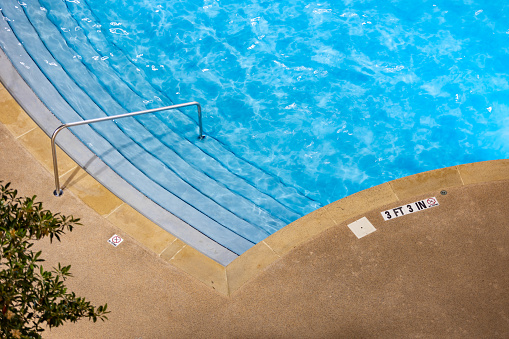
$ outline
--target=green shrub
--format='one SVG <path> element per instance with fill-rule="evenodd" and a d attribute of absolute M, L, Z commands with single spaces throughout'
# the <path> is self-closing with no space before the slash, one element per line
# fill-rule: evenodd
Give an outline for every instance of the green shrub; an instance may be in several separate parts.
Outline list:
<path fill-rule="evenodd" d="M 60 241 L 60 236 L 80 224 L 78 219 L 53 213 L 42 208 L 42 203 L 34 201 L 36 197 L 17 197 L 17 191 L 9 188 L 10 182 L 4 186 L 0 180 L 0 338 L 41 338 L 41 333 L 46 328 L 58 327 L 67 321 L 75 322 L 80 319 L 87 317 L 95 322 L 99 319 L 103 320 L 107 319 L 107 304 L 97 307 L 93 306 L 82 297 L 78 297 L 72 292 L 68 292 L 64 284 L 65 280 L 70 276 L 70 266 L 59 266 L 49 271 L 45 270 L 41 264 L 41 251 L 35 252 L 31 250 L 34 241 L 49 236 L 51 241 L 55 238 Z"/>

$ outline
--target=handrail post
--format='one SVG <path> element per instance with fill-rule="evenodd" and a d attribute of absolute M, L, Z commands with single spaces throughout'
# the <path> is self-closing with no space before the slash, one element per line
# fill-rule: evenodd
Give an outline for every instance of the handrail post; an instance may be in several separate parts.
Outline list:
<path fill-rule="evenodd" d="M 51 144 L 53 163 L 54 170 L 55 184 L 56 189 L 53 193 L 54 195 L 58 197 L 62 195 L 63 191 L 60 187 L 58 171 L 58 167 L 56 150 L 55 141 L 57 135 L 60 131 L 66 127 L 66 125 L 60 125 L 54 132 L 51 138 Z"/>
<path fill-rule="evenodd" d="M 51 139 L 51 144 L 56 190 L 52 193 L 58 197 L 62 195 L 63 191 L 60 186 L 59 178 L 58 173 L 58 166 L 56 150 L 56 145 L 55 140 L 58 133 L 65 128 L 105 121 L 127 117 L 128 117 L 167 110 L 177 109 L 183 107 L 195 105 L 197 106 L 198 113 L 199 133 L 198 139 L 202 140 L 206 137 L 203 135 L 202 118 L 201 107 L 198 102 L 187 102 L 189 103 L 180 104 L 158 108 L 141 111 L 134 112 L 112 116 L 108 116 L 100 118 L 91 119 L 85 120 L 64 124 L 58 127 L 53 133 Z"/>
<path fill-rule="evenodd" d="M 201 106 L 200 104 L 196 102 L 198 112 L 199 128 L 199 135 L 198 139 L 202 140 L 205 136 L 203 134 L 202 121 L 202 117 Z"/>

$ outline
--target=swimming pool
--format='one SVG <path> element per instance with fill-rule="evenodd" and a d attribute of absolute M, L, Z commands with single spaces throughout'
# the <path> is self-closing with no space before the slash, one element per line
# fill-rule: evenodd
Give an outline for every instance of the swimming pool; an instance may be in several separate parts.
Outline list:
<path fill-rule="evenodd" d="M 7 23 L 33 59 L 78 114 L 58 116 L 63 121 L 114 114 L 194 100 L 203 104 L 206 139 L 203 143 L 196 141 L 195 111 L 141 118 L 90 128 L 116 148 L 136 169 L 116 170 L 147 196 L 156 193 L 153 201 L 169 209 L 180 200 L 198 209 L 214 222 L 239 236 L 241 245 L 230 239 L 225 246 L 237 254 L 299 217 L 323 205 L 369 187 L 415 173 L 462 163 L 505 158 L 509 152 L 509 121 L 506 102 L 507 80 L 507 4 L 492 2 L 436 4 L 424 1 L 410 4 L 339 1 L 335 2 L 201 1 L 173 2 L 125 1 L 67 1 L 44 0 L 15 3 L 0 1 Z M 85 132 L 75 131 L 78 137 L 112 166 L 119 162 Z M 162 192 L 178 187 L 177 199 L 168 203 Z M 157 183 L 158 188 L 138 179 L 143 175 Z M 213 238 L 215 230 L 199 230 Z M 13 62 L 24 73 L 23 61 Z M 190 224 L 204 222 L 188 219 L 180 217 Z M 217 205 L 228 206 L 223 212 Z"/>
<path fill-rule="evenodd" d="M 253 162 L 324 205 L 360 190 L 400 177 L 424 171 L 463 163 L 507 157 L 509 149 L 506 90 L 509 34 L 507 19 L 509 5 L 504 2 L 473 1 L 444 4 L 422 1 L 412 3 L 363 1 L 310 2 L 306 1 L 185 1 L 156 2 L 140 0 L 127 1 L 120 9 L 113 1 L 87 0 L 105 36 L 142 70 L 150 83 L 176 101 L 198 100 L 204 102 L 208 134 L 224 143 L 238 155 Z"/>

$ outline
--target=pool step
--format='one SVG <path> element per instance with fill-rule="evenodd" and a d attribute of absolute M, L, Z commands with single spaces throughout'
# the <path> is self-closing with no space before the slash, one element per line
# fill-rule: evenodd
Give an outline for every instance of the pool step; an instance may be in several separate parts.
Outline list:
<path fill-rule="evenodd" d="M 310 206 L 309 199 L 288 192 L 292 190 L 281 185 L 267 184 L 265 189 L 275 186 L 280 195 L 278 199 L 256 189 L 234 171 L 242 171 L 251 164 L 237 159 L 212 138 L 206 138 L 204 142 L 196 142 L 196 124 L 186 114 L 178 113 L 159 116 L 152 115 L 137 119 L 128 119 L 76 128 L 73 132 L 120 175 L 155 202 L 235 253 L 239 254 L 268 235 L 301 215 L 278 200 L 297 200 L 301 205 Z M 147 86 L 140 88 L 126 82 L 115 73 L 103 57 L 93 58 L 96 52 L 86 39 L 80 40 L 48 23 L 48 18 L 40 3 L 30 0 L 21 5 L 2 0 L 2 10 L 8 23 L 25 44 L 27 51 L 47 78 L 51 79 L 55 87 L 65 98 L 45 98 L 30 74 L 36 71 L 27 69 L 28 62 L 17 61 L 18 69 L 51 110 L 64 122 L 104 116 L 106 111 L 112 115 L 145 108 L 144 100 L 136 91 L 147 90 Z M 66 11 L 56 11 L 52 18 L 59 22 L 72 19 Z M 234 170 L 223 165 L 217 154 L 227 154 L 227 164 L 234 164 Z M 75 38 L 80 53 L 69 48 L 68 42 Z M 273 181 L 278 180 L 255 168 L 249 168 L 248 174 L 259 171 Z M 129 98 L 123 107 L 119 98 L 124 96 Z M 89 68 L 100 74 L 99 78 L 89 72 Z M 147 128 L 148 123 L 155 124 L 155 128 Z M 11 59 L 16 59 L 15 52 L 10 54 Z"/>

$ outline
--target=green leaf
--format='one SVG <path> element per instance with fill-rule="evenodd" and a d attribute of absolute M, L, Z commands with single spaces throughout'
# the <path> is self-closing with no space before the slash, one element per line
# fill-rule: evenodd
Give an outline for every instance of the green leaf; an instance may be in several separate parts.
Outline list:
<path fill-rule="evenodd" d="M 10 183 L 3 185 L 0 180 L 0 338 L 11 337 L 11 330 L 18 329 L 25 337 L 41 338 L 40 333 L 46 328 L 58 327 L 69 321 L 74 322 L 86 317 L 94 321 L 98 319 L 107 320 L 107 305 L 96 307 L 92 305 L 82 297 L 77 297 L 74 292 L 68 292 L 64 283 L 67 277 L 71 277 L 71 266 L 58 263 L 58 268 L 51 271 L 45 271 L 42 265 L 36 263 L 44 261 L 41 250 L 34 253 L 31 249 L 34 244 L 33 240 L 38 240 L 47 236 L 59 239 L 67 231 L 72 231 L 75 226 L 80 225 L 78 218 L 62 216 L 43 209 L 42 203 L 35 201 L 36 197 L 17 197 L 17 191 L 10 188 Z"/>

